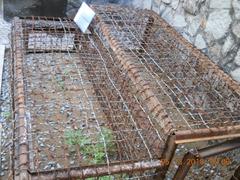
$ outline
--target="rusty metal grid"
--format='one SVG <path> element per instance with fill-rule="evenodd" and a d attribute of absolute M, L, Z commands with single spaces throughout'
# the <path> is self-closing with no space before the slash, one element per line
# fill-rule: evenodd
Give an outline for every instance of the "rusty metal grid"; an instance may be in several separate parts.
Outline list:
<path fill-rule="evenodd" d="M 158 130 L 150 113 L 141 102 L 134 84 L 127 75 L 126 71 L 122 71 L 118 66 L 115 55 L 105 48 L 97 33 L 83 35 L 74 24 L 72 20 L 55 18 L 35 18 L 23 18 L 14 20 L 12 33 L 13 39 L 14 74 L 14 96 L 15 118 L 15 176 L 23 177 L 30 173 L 33 179 L 43 178 L 54 179 L 60 177 L 88 177 L 121 173 L 116 176 L 109 176 L 109 178 L 142 179 L 156 175 L 155 169 L 161 167 L 160 159 L 164 146 L 167 137 Z M 73 172 L 77 169 L 81 171 Z M 141 171 L 141 173 L 134 172 Z"/>
<path fill-rule="evenodd" d="M 120 173 L 120 177 L 110 175 L 110 179 L 118 178 L 127 179 L 147 179 L 154 176 L 164 175 L 166 171 L 163 167 L 163 175 L 159 169 L 162 165 L 160 159 L 171 161 L 176 144 L 223 138 L 238 137 L 240 133 L 239 101 L 240 91 L 239 85 L 185 40 L 163 20 L 151 11 L 130 9 L 117 6 L 93 6 L 97 15 L 90 29 L 91 33 L 83 35 L 72 21 L 68 19 L 34 17 L 14 20 L 13 29 L 14 84 L 15 120 L 15 158 L 15 173 L 23 177 L 30 173 L 33 179 L 44 178 L 53 179 L 58 178 L 79 177 L 83 178 L 88 177 Z M 96 152 L 92 150 L 100 147 L 101 151 Z M 95 154 L 101 156 L 100 160 L 96 159 Z M 78 141 L 80 137 L 87 142 Z M 72 138 L 76 140 L 68 142 Z"/>
<path fill-rule="evenodd" d="M 120 53 L 133 64 L 128 65 L 122 60 L 120 60 L 124 69 L 129 69 L 129 75 L 133 74 L 130 69 L 138 68 L 138 76 L 141 76 L 140 84 L 144 81 L 142 88 L 147 85 L 152 91 L 154 97 L 150 97 L 157 103 L 151 110 L 158 120 L 160 125 L 165 133 L 176 132 L 176 143 L 182 143 L 192 141 L 198 141 L 205 138 L 226 138 L 226 136 L 238 137 L 240 124 L 240 91 L 239 84 L 233 80 L 198 50 L 196 49 L 155 13 L 147 10 L 136 10 L 128 8 L 116 7 L 103 7 L 95 6 L 95 10 L 99 16 L 96 21 L 99 31 L 103 33 L 108 42 L 115 53 Z M 148 98 L 145 102 L 150 100 Z"/>

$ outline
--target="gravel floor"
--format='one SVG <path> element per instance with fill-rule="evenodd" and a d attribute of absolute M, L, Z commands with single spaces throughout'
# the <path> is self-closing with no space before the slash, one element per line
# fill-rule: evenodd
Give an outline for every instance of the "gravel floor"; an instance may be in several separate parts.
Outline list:
<path fill-rule="evenodd" d="M 10 83 L 9 64 L 9 59 L 11 58 L 6 58 L 7 57 L 9 57 L 9 49 L 8 51 L 7 49 L 5 59 L 4 62 L 3 75 L 2 88 L 0 100 L 0 124 L 1 122 L 0 137 L 1 141 L 0 148 L 0 180 L 1 178 L 5 179 L 9 173 L 11 161 L 10 158 L 12 142 L 12 132 L 13 126 L 12 128 L 13 120 L 12 122 L 11 103 Z"/>
<path fill-rule="evenodd" d="M 11 26 L 10 23 L 9 23 L 2 19 L 4 18 L 0 17 L 0 45 L 6 45 L 7 48 L 9 48 L 9 34 Z"/>

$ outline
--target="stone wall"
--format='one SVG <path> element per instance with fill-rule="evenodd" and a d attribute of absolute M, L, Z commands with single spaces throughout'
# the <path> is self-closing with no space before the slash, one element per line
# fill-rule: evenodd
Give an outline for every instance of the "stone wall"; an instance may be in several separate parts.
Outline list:
<path fill-rule="evenodd" d="M 129 5 L 133 4 L 132 3 L 132 0 L 68 0 L 68 2 L 66 14 L 68 17 L 73 18 L 76 14 L 79 7 L 81 6 L 82 2 L 86 2 L 88 4 L 98 4 L 102 5 L 111 3 L 112 4 Z M 141 8 L 146 8 L 143 6 L 141 6 Z"/>
<path fill-rule="evenodd" d="M 151 9 L 156 12 L 170 24 L 190 42 L 200 49 L 228 73 L 231 74 L 234 79 L 240 82 L 240 0 L 132 0 L 132 7 Z"/>

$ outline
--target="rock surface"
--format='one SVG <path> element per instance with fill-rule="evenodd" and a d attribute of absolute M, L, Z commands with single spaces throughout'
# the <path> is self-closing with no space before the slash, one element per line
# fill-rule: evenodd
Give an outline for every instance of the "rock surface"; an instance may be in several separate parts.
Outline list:
<path fill-rule="evenodd" d="M 146 9 L 151 9 L 152 4 L 152 0 L 145 0 L 143 3 L 143 7 Z"/>
<path fill-rule="evenodd" d="M 233 78 L 234 79 L 239 82 L 240 82 L 240 68 L 237 69 L 231 72 L 231 75 Z"/>
<path fill-rule="evenodd" d="M 240 1 L 238 0 L 232 0 L 232 5 L 234 12 L 234 14 L 236 19 L 240 19 Z"/>
<path fill-rule="evenodd" d="M 229 10 L 217 10 L 213 12 L 210 15 L 206 24 L 206 29 L 204 30 L 208 33 L 212 34 L 215 39 L 219 39 L 223 37 L 228 31 L 229 27 L 231 23 L 231 17 L 229 13 Z"/>
<path fill-rule="evenodd" d="M 240 49 L 239 49 L 235 58 L 234 61 L 236 64 L 236 65 L 240 66 Z"/>
<path fill-rule="evenodd" d="M 170 4 L 171 2 L 171 0 L 162 0 L 162 2 L 166 4 Z"/>
<path fill-rule="evenodd" d="M 179 0 L 172 0 L 171 6 L 173 9 L 177 9 L 179 5 Z"/>
<path fill-rule="evenodd" d="M 183 15 L 177 14 L 176 14 L 172 20 L 171 19 L 170 24 L 176 27 L 177 28 L 185 27 L 187 24 L 185 20 L 185 17 Z"/>
<path fill-rule="evenodd" d="M 188 28 L 188 32 L 191 36 L 195 36 L 200 26 L 200 17 L 198 16 L 192 16 L 188 17 L 187 15 L 189 24 Z"/>
<path fill-rule="evenodd" d="M 232 36 L 230 34 L 226 39 L 222 47 L 222 52 L 223 56 L 227 56 L 226 55 L 232 48 L 234 44 L 234 40 Z"/>
<path fill-rule="evenodd" d="M 196 47 L 200 49 L 203 49 L 207 47 L 206 43 L 202 36 L 203 35 L 198 34 L 196 37 L 195 44 Z"/>
<path fill-rule="evenodd" d="M 187 12 L 193 15 L 195 15 L 199 12 L 201 5 L 205 0 L 184 0 L 183 7 L 185 10 Z"/>
<path fill-rule="evenodd" d="M 224 9 L 228 9 L 231 8 L 231 1 L 229 0 L 211 0 L 210 3 L 210 8 Z"/>
<path fill-rule="evenodd" d="M 239 39 L 240 37 L 240 21 L 235 21 L 232 26 L 232 30 L 235 36 L 236 35 Z"/>

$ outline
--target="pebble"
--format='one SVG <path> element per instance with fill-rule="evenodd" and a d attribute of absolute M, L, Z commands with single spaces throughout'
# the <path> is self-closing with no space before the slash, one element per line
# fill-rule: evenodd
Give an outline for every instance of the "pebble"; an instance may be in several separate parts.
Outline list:
<path fill-rule="evenodd" d="M 74 161 L 70 161 L 70 165 L 74 165 L 76 163 Z"/>
<path fill-rule="evenodd" d="M 44 171 L 45 170 L 51 169 L 49 170 L 60 169 L 61 168 L 60 164 L 52 161 L 48 162 L 48 164 L 44 167 Z"/>

